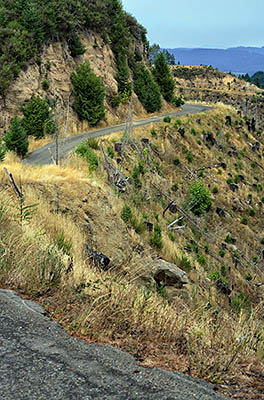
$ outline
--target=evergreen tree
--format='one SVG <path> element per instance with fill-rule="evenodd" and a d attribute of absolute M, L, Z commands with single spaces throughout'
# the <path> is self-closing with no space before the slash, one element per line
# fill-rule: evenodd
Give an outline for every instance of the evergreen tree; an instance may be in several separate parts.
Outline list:
<path fill-rule="evenodd" d="M 55 125 L 52 121 L 51 114 L 49 108 L 49 106 L 46 101 L 42 99 L 38 96 L 34 96 L 30 102 L 25 106 L 24 111 L 24 116 L 22 120 L 22 123 L 27 135 L 31 135 L 35 137 L 35 138 L 39 138 L 43 137 L 47 133 L 52 134 L 55 130 Z"/>
<path fill-rule="evenodd" d="M 140 101 L 148 113 L 149 112 L 154 112 L 160 110 L 162 105 L 161 100 L 161 94 L 159 88 L 157 84 L 154 80 L 153 77 L 149 71 L 144 65 L 143 63 L 140 63 L 134 67 L 134 90 L 138 97 Z"/>
<path fill-rule="evenodd" d="M 26 132 L 20 120 L 16 117 L 14 117 L 11 122 L 9 131 L 5 134 L 4 140 L 7 150 L 13 151 L 15 152 L 20 156 L 25 156 L 28 150 L 28 147 L 29 143 L 27 137 Z"/>
<path fill-rule="evenodd" d="M 161 52 L 161 53 L 157 55 L 155 61 L 154 66 L 152 70 L 153 76 L 154 74 L 155 79 L 159 86 L 162 94 L 165 100 L 169 102 L 171 102 L 172 101 L 174 97 L 174 93 L 175 83 L 173 79 L 165 57 L 164 53 Z"/>
<path fill-rule="evenodd" d="M 105 115 L 105 109 L 104 104 L 105 90 L 101 78 L 96 76 L 92 71 L 90 66 L 88 62 L 83 62 L 85 63 L 80 64 L 76 71 L 71 75 L 71 79 L 74 86 L 76 99 L 75 101 L 74 108 L 77 113 L 80 120 L 87 120 L 91 126 L 96 125 L 99 121 L 103 119 Z"/>

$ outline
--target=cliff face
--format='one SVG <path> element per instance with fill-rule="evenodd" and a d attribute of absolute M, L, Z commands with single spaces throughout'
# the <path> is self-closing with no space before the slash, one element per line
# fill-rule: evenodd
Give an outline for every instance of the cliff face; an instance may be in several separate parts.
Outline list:
<path fill-rule="evenodd" d="M 128 105 L 123 103 L 116 109 L 111 108 L 107 101 L 112 95 L 118 92 L 117 82 L 115 78 L 117 73 L 114 55 L 109 45 L 105 44 L 101 37 L 98 34 L 92 33 L 83 34 L 81 38 L 86 50 L 85 54 L 73 58 L 70 53 L 68 46 L 66 42 L 54 42 L 44 47 L 40 57 L 31 61 L 26 70 L 21 72 L 19 76 L 11 85 L 5 99 L 0 99 L 0 132 L 3 134 L 8 128 L 11 120 L 15 115 L 22 116 L 21 107 L 35 94 L 47 99 L 51 106 L 55 106 L 56 121 L 61 132 L 64 131 L 66 122 L 68 115 L 67 132 L 69 135 L 84 132 L 90 129 L 89 124 L 85 121 L 80 122 L 72 107 L 74 102 L 74 97 L 72 93 L 71 73 L 75 70 L 79 63 L 86 61 L 89 62 L 95 74 L 101 77 L 106 90 L 105 104 L 106 108 L 106 122 L 101 122 L 100 126 L 117 123 L 127 115 Z M 138 115 L 144 115 L 144 109 L 134 93 L 132 97 L 133 110 Z M 49 83 L 49 88 L 44 91 L 42 84 L 46 79 Z"/>

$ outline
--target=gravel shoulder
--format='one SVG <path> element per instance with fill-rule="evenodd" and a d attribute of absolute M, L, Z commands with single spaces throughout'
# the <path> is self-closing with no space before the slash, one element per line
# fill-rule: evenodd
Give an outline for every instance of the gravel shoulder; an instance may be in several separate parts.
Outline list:
<path fill-rule="evenodd" d="M 0 385 L 1 400 L 44 400 L 48 399 L 65 400 L 111 399 L 116 400 L 144 399 L 163 400 L 223 400 L 227 398 L 215 393 L 214 386 L 202 381 L 178 373 L 174 373 L 157 368 L 149 369 L 140 366 L 132 356 L 120 350 L 108 345 L 89 344 L 82 340 L 71 337 L 58 323 L 51 320 L 46 316 L 44 311 L 38 304 L 28 300 L 24 300 L 13 291 L 0 289 L 0 372 L 1 376 Z"/>

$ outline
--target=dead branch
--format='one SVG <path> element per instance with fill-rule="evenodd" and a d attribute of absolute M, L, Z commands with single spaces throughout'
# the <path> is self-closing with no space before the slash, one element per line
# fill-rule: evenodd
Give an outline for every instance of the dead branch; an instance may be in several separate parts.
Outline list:
<path fill-rule="evenodd" d="M 120 192 L 125 192 L 129 178 L 129 177 L 124 176 L 122 172 L 118 169 L 106 154 L 103 147 L 102 142 L 100 142 L 100 150 L 102 151 L 104 158 L 104 167 L 107 173 L 108 179 L 109 184 L 113 184 L 117 187 Z"/>
<path fill-rule="evenodd" d="M 4 167 L 3 169 L 4 169 L 8 176 L 11 183 L 13 187 L 15 192 L 17 195 L 19 199 L 23 200 L 23 195 L 21 191 L 20 191 L 15 183 L 15 182 L 11 173 Z"/>

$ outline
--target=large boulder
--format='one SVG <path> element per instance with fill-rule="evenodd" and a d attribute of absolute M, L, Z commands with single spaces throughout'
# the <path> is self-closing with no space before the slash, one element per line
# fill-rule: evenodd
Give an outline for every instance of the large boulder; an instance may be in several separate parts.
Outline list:
<path fill-rule="evenodd" d="M 185 272 L 172 263 L 169 263 L 161 259 L 154 261 L 155 270 L 154 274 L 154 278 L 157 284 L 159 285 L 168 286 L 172 286 L 180 289 L 181 288 L 185 285 L 189 283 L 189 280 Z"/>

